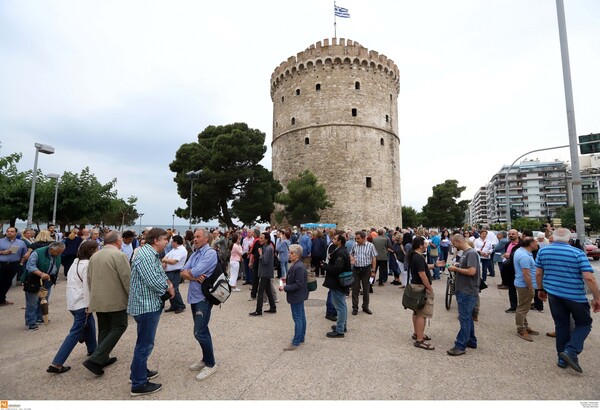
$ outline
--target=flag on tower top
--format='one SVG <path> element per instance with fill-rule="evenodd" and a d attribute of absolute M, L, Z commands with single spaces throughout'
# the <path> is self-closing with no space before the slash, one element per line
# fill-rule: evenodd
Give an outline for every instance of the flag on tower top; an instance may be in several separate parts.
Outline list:
<path fill-rule="evenodd" d="M 350 18 L 349 10 L 346 8 L 344 8 L 334 5 L 334 12 L 335 16 L 343 18 Z"/>

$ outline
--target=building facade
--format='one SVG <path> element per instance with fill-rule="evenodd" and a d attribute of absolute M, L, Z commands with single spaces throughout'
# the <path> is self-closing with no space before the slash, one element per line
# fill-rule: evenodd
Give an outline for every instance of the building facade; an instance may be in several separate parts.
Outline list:
<path fill-rule="evenodd" d="M 480 226 L 489 224 L 488 214 L 487 207 L 487 191 L 486 187 L 480 187 L 470 204 L 469 221 L 469 225 L 474 226 Z"/>
<path fill-rule="evenodd" d="M 374 226 L 401 226 L 400 166 L 397 103 L 400 73 L 395 63 L 387 57 L 350 40 L 333 38 L 320 41 L 280 64 L 271 75 L 271 97 L 273 104 L 273 130 L 272 155 L 273 173 L 285 189 L 289 181 L 309 169 L 324 187 L 334 207 L 321 211 L 321 223 L 336 223 L 339 227 L 356 229 Z"/>

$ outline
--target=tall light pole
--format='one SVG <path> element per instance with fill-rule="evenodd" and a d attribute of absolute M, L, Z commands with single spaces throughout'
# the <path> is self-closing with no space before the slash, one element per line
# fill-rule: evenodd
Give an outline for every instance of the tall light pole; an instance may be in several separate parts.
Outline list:
<path fill-rule="evenodd" d="M 174 224 L 175 214 L 173 214 L 172 217 L 172 231 L 174 231 Z"/>
<path fill-rule="evenodd" d="M 46 175 L 49 178 L 56 179 L 55 193 L 54 198 L 54 204 L 53 211 L 52 224 L 55 225 L 56 223 L 57 203 L 57 199 L 59 183 L 60 175 L 55 173 L 50 173 Z"/>
<path fill-rule="evenodd" d="M 144 215 L 144 213 L 139 213 L 139 223 L 140 235 L 142 232 L 142 218 Z"/>
<path fill-rule="evenodd" d="M 27 224 L 27 228 L 31 228 L 32 224 L 35 192 L 36 181 L 37 177 L 37 171 L 38 155 L 40 152 L 49 155 L 54 153 L 55 149 L 51 146 L 39 143 L 35 143 L 36 152 L 35 155 L 33 171 L 32 178 L 32 185 L 31 189 L 29 206 Z"/>
<path fill-rule="evenodd" d="M 192 227 L 192 220 L 193 216 L 192 215 L 193 193 L 193 185 L 194 179 L 198 179 L 200 176 L 202 172 L 202 170 L 199 170 L 195 171 L 190 171 L 185 174 L 190 178 L 190 201 L 189 206 L 190 210 L 189 215 L 189 228 L 191 231 Z"/>

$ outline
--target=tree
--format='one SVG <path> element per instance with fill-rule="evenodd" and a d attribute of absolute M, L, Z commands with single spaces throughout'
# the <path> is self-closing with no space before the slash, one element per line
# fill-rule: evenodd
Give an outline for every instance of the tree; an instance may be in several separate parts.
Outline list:
<path fill-rule="evenodd" d="M 27 217 L 31 184 L 31 173 L 18 172 L 17 165 L 22 156 L 20 153 L 14 153 L 4 157 L 0 157 L 0 222 L 9 221 L 9 225 L 14 225 L 17 219 L 25 220 Z"/>
<path fill-rule="evenodd" d="M 402 220 L 404 227 L 418 227 L 421 223 L 421 214 L 416 211 L 413 207 L 409 206 L 402 206 Z"/>
<path fill-rule="evenodd" d="M 524 230 L 529 230 L 533 231 L 535 230 L 539 230 L 545 221 L 537 218 L 527 218 L 517 217 L 517 219 L 513 220 L 511 225 L 513 229 L 515 229 L 521 232 Z"/>
<path fill-rule="evenodd" d="M 436 185 L 432 188 L 433 194 L 428 200 L 422 211 L 423 221 L 424 225 L 432 227 L 454 227 L 461 226 L 470 201 L 468 200 L 457 201 L 461 194 L 467 187 L 458 187 L 458 181 L 454 180 L 446 180 L 444 183 Z"/>
<path fill-rule="evenodd" d="M 275 195 L 283 189 L 273 177 L 272 173 L 259 164 L 266 151 L 265 134 L 256 129 L 250 129 L 244 122 L 221 126 L 210 126 L 198 135 L 198 142 L 184 144 L 178 149 L 175 159 L 169 166 L 171 171 L 176 173 L 174 180 L 177 184 L 178 194 L 189 203 L 187 209 L 178 208 L 175 212 L 178 216 L 185 218 L 189 217 L 190 188 L 191 180 L 186 174 L 191 171 L 201 171 L 201 176 L 193 181 L 192 217 L 207 221 L 215 218 L 229 227 L 234 226 L 233 219 L 238 218 L 245 223 L 250 223 L 256 220 L 266 222 L 273 211 Z"/>
<path fill-rule="evenodd" d="M 585 202 L 583 205 L 583 210 L 584 216 L 590 219 L 586 222 L 589 224 L 589 230 L 594 231 L 600 231 L 600 204 L 593 202 Z M 568 207 L 562 207 L 556 210 L 556 217 L 561 219 L 561 223 L 562 227 L 575 229 L 576 225 L 574 208 L 572 206 Z"/>
<path fill-rule="evenodd" d="M 332 203 L 328 200 L 325 188 L 319 184 L 315 175 L 307 169 L 298 175 L 298 178 L 290 180 L 287 186 L 287 192 L 278 194 L 275 201 L 285 206 L 280 215 L 286 218 L 291 225 L 298 225 L 304 222 L 316 222 L 320 221 L 319 211 L 331 207 Z"/>
<path fill-rule="evenodd" d="M 124 226 L 135 225 L 135 222 L 139 216 L 139 214 L 135 208 L 136 203 L 138 198 L 134 196 L 130 196 L 126 201 L 120 198 L 115 198 L 110 200 L 110 209 L 103 215 L 102 220 L 103 224 L 114 226 L 121 230 Z"/>

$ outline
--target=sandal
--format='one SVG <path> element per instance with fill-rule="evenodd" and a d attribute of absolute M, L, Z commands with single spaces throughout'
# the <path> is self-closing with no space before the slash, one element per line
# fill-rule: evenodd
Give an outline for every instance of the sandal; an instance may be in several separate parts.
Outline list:
<path fill-rule="evenodd" d="M 426 341 L 430 341 L 431 339 L 428 335 L 424 334 L 424 336 L 423 340 Z M 413 340 L 417 340 L 417 337 L 415 333 L 413 333 L 412 338 Z"/>
<path fill-rule="evenodd" d="M 47 372 L 50 373 L 55 373 L 57 374 L 64 373 L 70 370 L 72 368 L 69 366 L 63 366 L 59 368 L 51 365 L 51 366 L 48 367 Z"/>
<path fill-rule="evenodd" d="M 431 344 L 426 343 L 423 341 L 416 341 L 414 344 L 415 347 L 420 348 L 426 350 L 435 350 L 435 347 L 430 345 Z"/>

